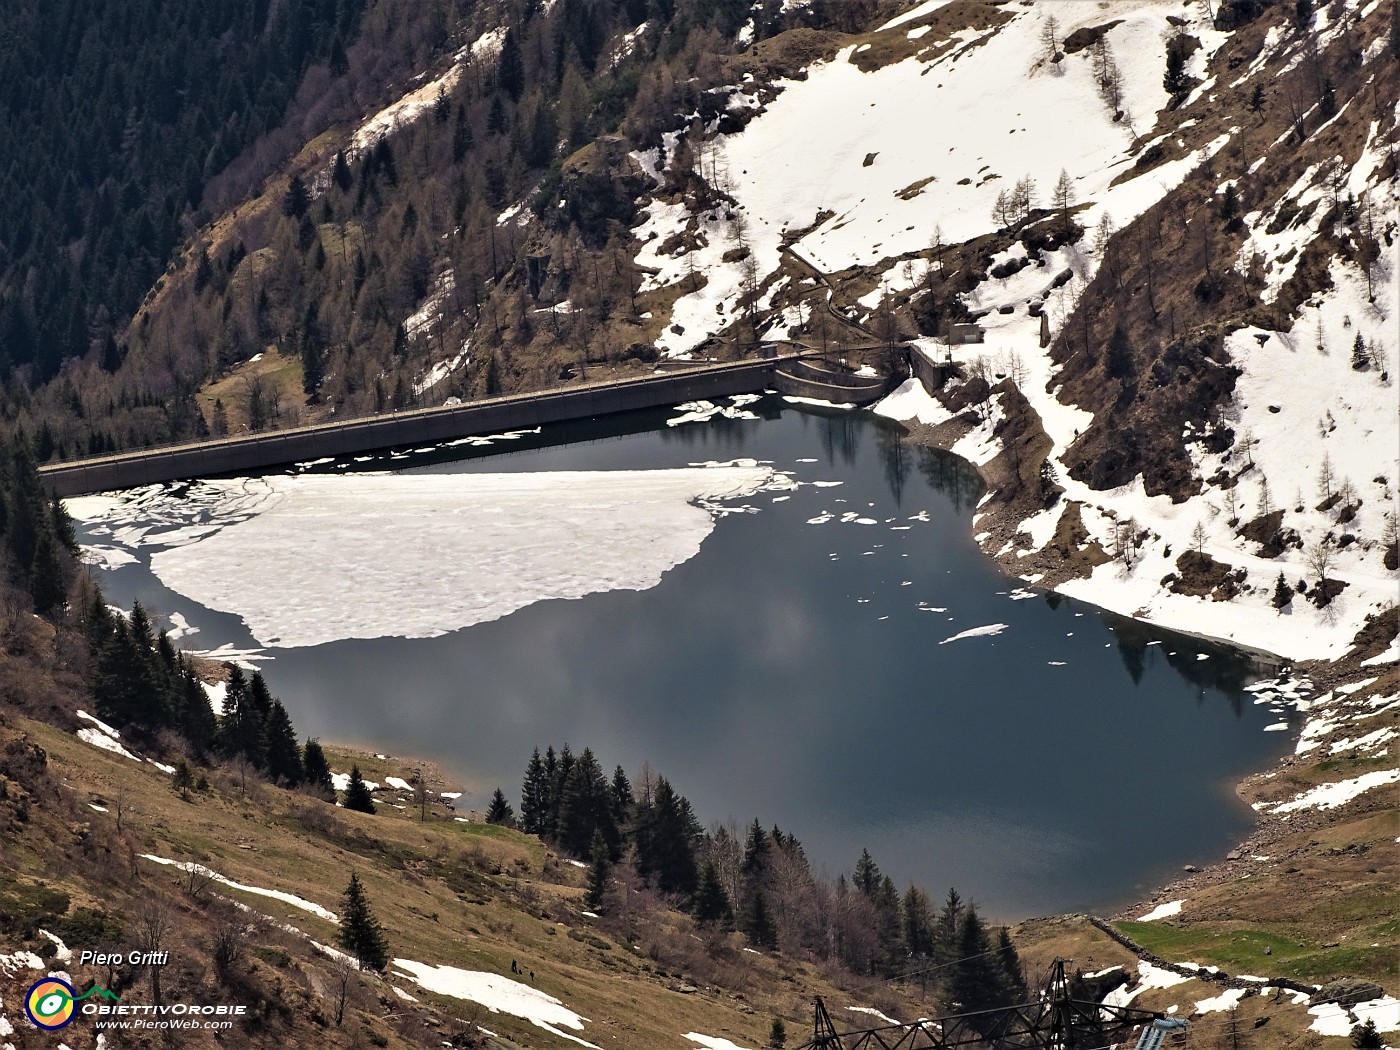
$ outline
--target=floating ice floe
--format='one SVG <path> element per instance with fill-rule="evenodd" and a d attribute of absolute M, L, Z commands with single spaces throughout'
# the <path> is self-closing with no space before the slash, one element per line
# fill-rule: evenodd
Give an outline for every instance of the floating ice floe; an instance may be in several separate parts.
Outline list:
<path fill-rule="evenodd" d="M 739 395 L 731 399 L 733 403 L 728 406 L 721 406 L 707 400 L 701 400 L 680 404 L 675 408 L 683 414 L 667 419 L 667 425 L 672 427 L 691 422 L 705 422 L 717 416 L 729 419 L 754 420 L 760 418 L 755 414 L 741 407 L 759 399 L 759 395 Z"/>
<path fill-rule="evenodd" d="M 939 642 L 942 645 L 967 638 L 996 636 L 1003 632 L 1009 625 L 1001 623 L 996 623 L 973 628 L 967 630 L 954 635 Z M 928 611 L 944 611 L 931 609 Z"/>

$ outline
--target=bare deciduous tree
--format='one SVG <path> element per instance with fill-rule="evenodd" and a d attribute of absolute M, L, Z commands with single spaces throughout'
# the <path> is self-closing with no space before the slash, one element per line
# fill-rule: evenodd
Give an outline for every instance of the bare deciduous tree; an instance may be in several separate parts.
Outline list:
<path fill-rule="evenodd" d="M 1041 32 L 1041 40 L 1044 47 L 1044 60 L 1050 64 L 1053 71 L 1058 75 L 1063 75 L 1063 70 L 1059 62 L 1059 22 L 1053 14 L 1046 19 Z"/>
<path fill-rule="evenodd" d="M 158 900 L 148 899 L 139 910 L 134 933 L 138 950 L 151 959 L 159 958 L 159 953 L 166 950 L 166 945 L 173 929 L 173 918 L 167 906 Z M 160 985 L 161 965 L 152 963 L 149 967 L 152 1001 L 158 1008 L 162 1001 Z"/>
<path fill-rule="evenodd" d="M 1052 191 L 1052 204 L 1059 214 L 1062 233 L 1068 234 L 1070 229 L 1070 212 L 1075 206 L 1074 184 L 1066 169 L 1062 168 L 1059 176 Z"/>
<path fill-rule="evenodd" d="M 1327 576 L 1334 564 L 1334 553 L 1328 541 L 1324 538 L 1312 546 L 1305 555 L 1305 562 L 1312 574 L 1317 577 L 1319 590 L 1325 593 L 1325 585 L 1327 581 Z"/>
<path fill-rule="evenodd" d="M 1318 484 L 1318 490 L 1325 501 L 1331 501 L 1335 479 L 1333 467 L 1328 453 L 1324 453 L 1323 459 L 1319 467 Z"/>
<path fill-rule="evenodd" d="M 334 1024 L 338 1027 L 343 1021 L 346 1011 L 353 1003 L 354 993 L 357 987 L 358 968 L 354 960 L 349 956 L 338 954 L 333 959 L 331 966 L 331 997 L 335 1005 L 335 1013 Z"/>
<path fill-rule="evenodd" d="M 216 973 L 220 980 L 226 980 L 242 957 L 246 944 L 249 928 L 249 924 L 242 915 L 230 917 L 216 926 L 212 935 L 211 956 Z"/>

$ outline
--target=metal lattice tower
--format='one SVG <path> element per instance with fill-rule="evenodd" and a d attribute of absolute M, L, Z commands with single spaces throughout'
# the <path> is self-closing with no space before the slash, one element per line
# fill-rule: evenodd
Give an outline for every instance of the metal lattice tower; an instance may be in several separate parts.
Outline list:
<path fill-rule="evenodd" d="M 1075 999 L 1063 958 L 1053 961 L 1042 997 L 1037 1001 L 1000 1008 L 918 1020 L 912 1023 L 838 1032 L 820 996 L 815 1001 L 813 1038 L 796 1050 L 954 1050 L 962 1047 L 989 1050 L 1096 1050 L 1122 1043 L 1138 1028 L 1163 1017 L 1162 1013 Z"/>

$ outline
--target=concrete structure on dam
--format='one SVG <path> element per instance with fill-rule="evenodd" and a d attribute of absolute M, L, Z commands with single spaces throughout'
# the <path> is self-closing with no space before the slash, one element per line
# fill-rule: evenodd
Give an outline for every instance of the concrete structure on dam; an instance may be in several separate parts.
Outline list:
<path fill-rule="evenodd" d="M 866 404 L 882 395 L 888 387 L 886 380 L 850 376 L 834 379 L 831 371 L 801 360 L 802 355 L 793 354 L 729 363 L 711 364 L 624 380 L 587 384 L 564 389 L 480 400 L 458 405 L 406 411 L 365 418 L 117 454 L 43 466 L 40 475 L 57 496 L 65 497 L 197 477 L 253 472 L 318 458 L 343 456 L 402 446 L 429 444 L 468 436 L 531 428 L 541 425 L 769 389 L 846 404 Z"/>

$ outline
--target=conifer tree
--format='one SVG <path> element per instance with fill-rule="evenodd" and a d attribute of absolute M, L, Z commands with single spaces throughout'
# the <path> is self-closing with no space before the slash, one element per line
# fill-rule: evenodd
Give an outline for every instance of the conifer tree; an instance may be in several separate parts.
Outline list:
<path fill-rule="evenodd" d="M 852 874 L 852 884 L 868 898 L 874 899 L 881 882 L 881 872 L 866 848 L 864 848 Z"/>
<path fill-rule="evenodd" d="M 329 71 L 333 78 L 339 78 L 349 72 L 349 60 L 339 35 L 337 34 L 333 40 L 328 63 Z"/>
<path fill-rule="evenodd" d="M 1329 119 L 1337 114 L 1337 103 L 1334 83 L 1331 76 L 1324 77 L 1320 93 L 1319 108 L 1323 119 Z"/>
<path fill-rule="evenodd" d="M 927 895 L 916 885 L 911 884 L 905 892 L 902 903 L 902 914 L 904 942 L 910 956 L 919 959 L 932 957 L 934 953 L 934 938 L 933 921 Z"/>
<path fill-rule="evenodd" d="M 33 563 L 30 571 L 29 588 L 35 611 L 42 617 L 61 610 L 66 598 L 67 588 L 63 567 L 60 562 L 54 541 L 48 531 L 44 529 L 36 547 Z"/>
<path fill-rule="evenodd" d="M 267 772 L 275 782 L 294 787 L 302 782 L 305 775 L 302 757 L 291 720 L 282 702 L 274 699 L 265 729 Z"/>
<path fill-rule="evenodd" d="M 92 691 L 99 716 L 119 728 L 133 727 L 152 734 L 169 724 L 168 684 L 160 673 L 158 662 L 150 647 L 149 623 L 140 605 L 136 603 L 129 623 L 119 616 L 104 641 L 93 674 Z"/>
<path fill-rule="evenodd" d="M 309 397 L 316 397 L 317 392 L 323 381 L 323 368 L 321 351 L 314 338 L 308 333 L 301 340 L 302 385 L 304 393 Z"/>
<path fill-rule="evenodd" d="M 1109 377 L 1130 381 L 1136 376 L 1136 362 L 1133 350 L 1123 326 L 1120 322 L 1115 327 L 1109 341 L 1105 361 L 1105 369 Z"/>
<path fill-rule="evenodd" d="M 514 826 L 515 818 L 513 809 L 501 790 L 498 786 L 494 792 L 485 815 L 485 819 L 488 824 L 503 826 Z"/>
<path fill-rule="evenodd" d="M 469 153 L 473 145 L 474 137 L 471 124 L 464 106 L 458 105 L 456 112 L 452 145 L 452 156 L 454 163 L 461 164 Z"/>
<path fill-rule="evenodd" d="M 290 182 L 282 203 L 283 214 L 290 217 L 299 218 L 305 214 L 310 204 L 310 193 L 304 181 L 300 175 L 292 175 Z"/>
<path fill-rule="evenodd" d="M 741 929 L 752 946 L 770 949 L 776 947 L 776 929 L 767 902 L 766 896 L 761 889 L 751 893 L 741 920 Z"/>
<path fill-rule="evenodd" d="M 190 743 L 198 754 L 204 755 L 214 744 L 217 726 L 208 695 L 186 659 L 182 657 L 179 679 L 178 712 L 178 726 L 181 733 Z"/>
<path fill-rule="evenodd" d="M 1163 86 L 1169 95 L 1174 97 L 1184 93 L 1188 84 L 1188 79 L 1185 71 L 1187 55 L 1185 49 L 1177 40 L 1173 40 L 1166 49 L 1166 67 L 1163 80 Z"/>
<path fill-rule="evenodd" d="M 113 335 L 109 332 L 104 342 L 100 364 L 103 370 L 109 374 L 113 374 L 120 369 L 123 359 L 122 352 Z M 197 271 L 196 282 L 198 291 L 203 289 L 199 287 L 199 271 Z M 207 252 L 203 258 L 207 267 Z"/>
<path fill-rule="evenodd" d="M 329 792 L 333 792 L 332 774 L 322 748 L 317 740 L 308 738 L 303 749 L 303 764 L 306 783 L 313 787 Z"/>
<path fill-rule="evenodd" d="M 485 376 L 485 396 L 497 396 L 502 392 L 500 374 L 500 368 L 497 355 L 493 352 L 488 358 Z"/>
<path fill-rule="evenodd" d="M 1368 369 L 1370 362 L 1369 356 L 1362 333 L 1358 330 L 1353 344 L 1351 364 L 1352 370 L 1362 371 Z"/>
<path fill-rule="evenodd" d="M 59 497 L 55 495 L 50 502 L 50 524 L 55 542 L 71 554 L 77 554 L 78 547 L 72 519 Z"/>
<path fill-rule="evenodd" d="M 1250 98 L 1249 105 L 1250 110 L 1262 119 L 1262 114 L 1266 106 L 1266 97 L 1263 85 L 1262 83 L 1256 83 Z"/>
<path fill-rule="evenodd" d="M 882 957 L 882 965 L 886 972 L 895 973 L 907 954 L 901 919 L 901 904 L 899 894 L 890 877 L 886 875 L 881 878 L 873 900 L 876 910 L 877 922 L 876 929 Z"/>
<path fill-rule="evenodd" d="M 273 698 L 261 671 L 255 670 L 249 682 L 248 693 L 253 706 L 260 718 L 265 722 L 272 714 Z"/>
<path fill-rule="evenodd" d="M 588 856 L 595 832 L 601 832 L 614 859 L 620 858 L 620 836 L 613 816 L 611 791 L 600 767 L 590 749 L 586 748 L 576 760 L 570 756 L 567 773 L 560 789 L 556 834 L 560 846 L 577 857 Z M 566 765 L 561 754 L 561 769 Z"/>
<path fill-rule="evenodd" d="M 503 39 L 498 59 L 498 78 L 501 85 L 514 101 L 519 101 L 524 88 L 524 74 L 522 57 L 518 39 L 513 27 L 508 27 Z"/>
<path fill-rule="evenodd" d="M 356 765 L 352 769 L 345 794 L 344 805 L 346 809 L 373 814 L 376 810 L 371 792 Z"/>
<path fill-rule="evenodd" d="M 662 892 L 692 895 L 698 883 L 698 872 L 694 852 L 695 844 L 701 833 L 688 801 L 677 794 L 664 777 L 658 777 L 650 802 L 639 803 L 636 836 L 636 861 L 638 874 L 653 881 Z"/>
<path fill-rule="evenodd" d="M 746 881 L 751 884 L 760 882 L 767 873 L 769 860 L 769 846 L 768 835 L 755 817 L 748 832 L 745 844 L 742 872 Z"/>
<path fill-rule="evenodd" d="M 702 925 L 727 924 L 732 917 L 732 908 L 713 861 L 707 861 L 703 868 L 693 907 L 693 913 L 697 922 Z"/>
<path fill-rule="evenodd" d="M 241 670 L 235 665 L 231 668 L 216 740 L 219 752 L 228 759 L 242 755 L 259 770 L 266 767 L 266 749 L 262 716 L 255 705 L 247 682 Z"/>
<path fill-rule="evenodd" d="M 1284 574 L 1280 572 L 1277 579 L 1272 598 L 1272 604 L 1276 609 L 1281 610 L 1292 602 L 1293 590 L 1285 579 Z"/>
<path fill-rule="evenodd" d="M 944 963 L 957 958 L 957 941 L 962 921 L 965 906 L 956 888 L 950 887 L 943 907 L 940 913 L 937 928 L 937 958 Z"/>
<path fill-rule="evenodd" d="M 389 960 L 387 940 L 379 923 L 372 913 L 357 874 L 352 872 L 351 878 L 343 897 L 341 924 L 338 937 L 340 946 L 355 957 L 360 969 L 378 973 L 385 969 Z"/>
<path fill-rule="evenodd" d="M 1003 992 L 1002 997 L 1004 1003 L 1013 1004 L 1028 1001 L 1029 990 L 1024 976 L 1022 963 L 1007 928 L 1002 927 L 998 935 L 997 959 L 1002 971 Z"/>
<path fill-rule="evenodd" d="M 550 797 L 549 834 L 557 836 L 565 784 L 568 780 L 575 763 L 575 758 L 567 741 L 559 751 L 556 764 L 550 779 Z"/>
<path fill-rule="evenodd" d="M 543 827 L 547 789 L 546 769 L 537 747 L 527 766 L 521 793 L 521 829 L 528 834 L 541 834 Z"/>
<path fill-rule="evenodd" d="M 98 654 L 91 687 L 98 716 L 119 729 L 135 721 L 139 716 L 142 701 L 139 657 L 131 638 L 127 621 L 119 615 L 114 617 Z"/>
<path fill-rule="evenodd" d="M 596 912 L 602 909 L 612 865 L 609 853 L 609 847 L 601 831 L 595 829 L 591 847 L 591 860 L 588 878 L 588 888 L 585 899 L 589 909 Z"/>
<path fill-rule="evenodd" d="M 335 184 L 342 192 L 347 191 L 353 183 L 353 177 L 347 161 L 343 151 L 338 151 L 334 163 L 332 177 Z"/>
<path fill-rule="evenodd" d="M 1220 211 L 1221 219 L 1233 230 L 1235 221 L 1238 217 L 1240 210 L 1238 194 L 1234 183 L 1227 183 L 1222 197 Z"/>
<path fill-rule="evenodd" d="M 620 833 L 630 821 L 634 799 L 630 782 L 620 764 L 615 767 L 611 785 L 611 803 L 613 820 Z"/>
<path fill-rule="evenodd" d="M 991 945 L 984 925 L 974 906 L 968 906 L 964 912 L 958 934 L 956 964 L 953 968 L 950 992 L 960 1012 L 974 1012 L 999 1006 L 1001 995 L 1000 968 L 991 958 Z"/>
<path fill-rule="evenodd" d="M 1382 1050 L 1385 1044 L 1381 1038 L 1378 1028 L 1373 1018 L 1368 1018 L 1365 1022 L 1354 1027 L 1350 1033 L 1351 1045 L 1358 1050 Z"/>

